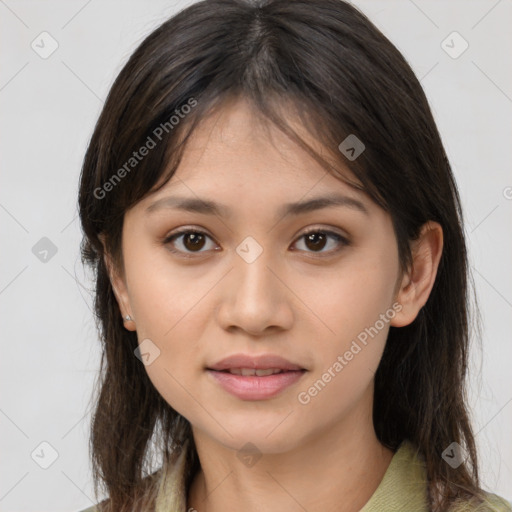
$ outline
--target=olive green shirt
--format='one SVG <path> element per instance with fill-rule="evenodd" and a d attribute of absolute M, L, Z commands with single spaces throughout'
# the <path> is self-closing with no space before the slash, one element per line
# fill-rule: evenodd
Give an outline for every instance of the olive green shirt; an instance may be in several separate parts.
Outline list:
<path fill-rule="evenodd" d="M 428 512 L 426 501 L 426 473 L 422 457 L 417 452 L 412 443 L 406 440 L 400 446 L 394 455 L 379 486 L 360 512 Z M 184 449 L 176 463 L 160 481 L 160 486 L 156 504 L 156 512 L 187 512 L 186 501 L 186 491 L 184 481 L 184 464 L 186 451 Z M 512 512 L 512 506 L 505 500 L 494 494 L 487 493 L 487 503 L 478 507 L 462 504 L 453 507 L 453 512 Z M 95 507 L 91 507 L 81 512 L 96 512 Z"/>

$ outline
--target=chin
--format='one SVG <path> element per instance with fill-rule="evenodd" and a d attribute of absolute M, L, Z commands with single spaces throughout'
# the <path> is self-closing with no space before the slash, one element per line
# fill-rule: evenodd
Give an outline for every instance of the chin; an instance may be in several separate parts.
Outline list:
<path fill-rule="evenodd" d="M 237 452 L 237 456 L 246 453 L 256 452 L 256 454 L 281 454 L 291 451 L 299 444 L 299 440 L 289 435 L 279 435 L 277 434 L 268 436 L 268 432 L 263 432 L 256 430 L 249 430 L 247 428 L 240 430 L 239 434 L 234 433 L 233 438 L 223 439 L 223 445 L 230 449 Z"/>
<path fill-rule="evenodd" d="M 245 413 L 229 418 L 225 415 L 222 424 L 226 430 L 215 423 L 215 426 L 210 423 L 206 432 L 209 437 L 224 446 L 237 452 L 245 447 L 245 450 L 250 451 L 253 445 L 256 451 L 266 454 L 275 454 L 282 453 L 292 450 L 301 443 L 301 439 L 306 436 L 301 434 L 297 427 L 297 423 L 293 419 L 293 413 L 286 419 L 289 412 L 268 414 L 257 410 L 254 415 Z"/>

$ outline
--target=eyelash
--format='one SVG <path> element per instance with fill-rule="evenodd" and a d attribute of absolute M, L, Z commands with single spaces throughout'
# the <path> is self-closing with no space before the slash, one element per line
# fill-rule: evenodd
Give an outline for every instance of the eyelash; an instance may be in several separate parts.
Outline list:
<path fill-rule="evenodd" d="M 299 236 L 296 240 L 300 240 L 311 234 L 324 234 L 335 239 L 341 246 L 336 249 L 324 252 L 322 251 L 314 252 L 316 251 L 304 251 L 314 255 L 320 255 L 324 254 L 328 255 L 332 255 L 339 252 L 344 247 L 350 245 L 350 241 L 345 237 L 331 230 L 318 228 L 314 228 L 306 231 Z M 169 235 L 162 240 L 163 245 L 170 246 L 175 239 L 187 234 L 200 234 L 214 240 L 208 234 L 200 229 L 185 228 Z M 171 252 L 178 254 L 186 258 L 191 258 L 195 257 L 194 254 L 200 254 L 207 251 L 186 252 L 169 247 L 168 248 Z"/>

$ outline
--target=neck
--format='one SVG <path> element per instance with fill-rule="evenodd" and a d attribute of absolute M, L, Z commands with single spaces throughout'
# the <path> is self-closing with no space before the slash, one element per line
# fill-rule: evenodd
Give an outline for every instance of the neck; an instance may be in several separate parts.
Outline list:
<path fill-rule="evenodd" d="M 237 457 L 237 452 L 220 444 L 202 432 L 194 430 L 194 437 L 201 467 L 195 476 L 188 492 L 187 510 L 196 510 L 200 512 L 231 512 L 243 510 L 249 512 L 265 510 L 285 510 L 289 511 L 320 510 L 327 512 L 357 512 L 365 505 L 379 485 L 390 463 L 393 452 L 381 445 L 376 437 L 371 418 L 371 408 L 356 412 L 349 418 L 301 440 L 294 449 L 280 453 L 265 454 L 251 467 L 244 466 Z"/>

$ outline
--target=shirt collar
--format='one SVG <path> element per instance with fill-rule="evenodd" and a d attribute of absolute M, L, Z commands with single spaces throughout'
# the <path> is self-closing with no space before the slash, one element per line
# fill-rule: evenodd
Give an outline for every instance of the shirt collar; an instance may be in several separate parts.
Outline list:
<path fill-rule="evenodd" d="M 377 489 L 360 512 L 380 512 L 384 510 L 403 511 L 428 512 L 427 503 L 427 482 L 426 471 L 423 457 L 410 441 L 404 440 L 395 453 Z"/>
<path fill-rule="evenodd" d="M 426 497 L 426 472 L 422 456 L 410 441 L 404 440 L 393 456 L 391 461 L 379 486 L 360 512 L 379 512 L 383 510 L 427 512 Z M 156 504 L 155 512 L 186 512 L 187 489 L 185 487 L 185 475 L 187 456 L 189 445 L 187 441 L 175 463 L 162 472 Z"/>

